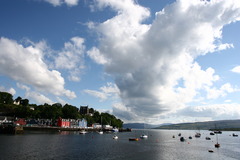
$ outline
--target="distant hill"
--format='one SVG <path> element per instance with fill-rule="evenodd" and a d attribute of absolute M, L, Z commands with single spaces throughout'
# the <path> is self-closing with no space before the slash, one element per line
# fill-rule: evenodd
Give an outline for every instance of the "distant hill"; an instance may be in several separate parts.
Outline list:
<path fill-rule="evenodd" d="M 143 129 L 146 128 L 144 129 L 154 128 L 165 125 L 170 125 L 170 123 L 162 124 L 153 125 L 151 124 L 137 123 L 125 123 L 127 124 L 123 124 L 123 128 L 127 128 L 138 129 Z M 144 126 L 145 124 L 145 128 Z"/>
<path fill-rule="evenodd" d="M 212 129 L 229 130 L 236 130 L 240 129 L 240 120 L 220 120 L 218 121 L 212 121 L 204 122 L 186 123 L 174 124 L 161 126 L 157 127 L 154 128 L 156 129 L 167 129 L 186 130 L 207 130 Z"/>

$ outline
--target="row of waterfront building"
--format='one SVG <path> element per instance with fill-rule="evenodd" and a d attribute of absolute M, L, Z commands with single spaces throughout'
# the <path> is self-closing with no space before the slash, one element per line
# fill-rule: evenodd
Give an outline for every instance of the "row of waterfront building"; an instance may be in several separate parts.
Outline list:
<path fill-rule="evenodd" d="M 113 129 L 113 127 L 109 125 L 102 125 L 98 123 L 94 123 L 92 126 L 88 127 L 87 120 L 83 118 L 84 119 L 64 119 L 60 117 L 59 118 L 58 120 L 46 119 L 30 119 L 16 118 L 12 117 L 0 116 L 0 125 L 8 124 L 12 123 L 13 124 L 24 126 L 31 126 L 35 127 L 40 126 L 46 126 L 53 127 L 51 126 L 66 128 L 85 128 L 102 129 L 100 128 L 107 129 Z"/>

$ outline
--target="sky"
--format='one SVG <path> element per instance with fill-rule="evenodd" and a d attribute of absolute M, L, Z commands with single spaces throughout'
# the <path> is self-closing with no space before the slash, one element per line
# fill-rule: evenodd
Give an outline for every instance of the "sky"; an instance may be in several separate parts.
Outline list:
<path fill-rule="evenodd" d="M 31 104 L 57 103 L 68 104 L 78 107 L 87 105 L 101 112 L 108 112 L 123 120 L 125 123 L 138 122 L 157 124 L 166 123 L 176 123 L 217 120 L 240 119 L 240 10 L 240 0 L 116 0 L 0 0 L 0 91 L 8 92 L 12 94 L 14 98 L 20 97 L 29 99 Z"/>

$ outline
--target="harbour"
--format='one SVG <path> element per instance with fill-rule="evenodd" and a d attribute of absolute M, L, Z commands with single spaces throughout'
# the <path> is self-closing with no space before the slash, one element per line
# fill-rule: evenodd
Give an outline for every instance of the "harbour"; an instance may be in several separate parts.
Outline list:
<path fill-rule="evenodd" d="M 69 159 L 98 160 L 102 159 L 119 160 L 124 159 L 139 160 L 143 159 L 160 160 L 167 160 L 172 159 L 176 160 L 203 159 L 224 159 L 235 160 L 239 159 L 240 153 L 239 148 L 240 142 L 239 137 L 233 137 L 231 131 L 225 131 L 217 137 L 222 147 L 216 149 L 214 145 L 216 141 L 216 136 L 211 136 L 210 131 L 204 130 L 201 131 L 201 138 L 194 138 L 195 130 L 156 130 L 150 129 L 148 132 L 148 139 L 142 139 L 139 138 L 145 130 L 132 130 L 132 132 L 126 132 L 110 133 L 106 132 L 102 134 L 98 134 L 97 132 L 89 132 L 81 136 L 78 131 L 63 131 L 59 132 L 55 131 L 49 132 L 37 130 L 27 130 L 22 134 L 12 136 L 3 134 L 0 135 L 0 139 L 1 143 L 0 148 L 1 159 Z M 136 137 L 140 139 L 137 141 L 129 141 L 129 137 Z M 181 142 L 178 133 L 187 140 Z M 207 136 L 211 137 L 211 140 L 205 140 L 206 135 Z M 117 135 L 119 139 L 113 139 L 113 135 Z M 187 139 L 191 135 L 193 139 Z M 239 135 L 240 132 L 234 132 Z M 174 134 L 176 138 L 172 138 Z"/>

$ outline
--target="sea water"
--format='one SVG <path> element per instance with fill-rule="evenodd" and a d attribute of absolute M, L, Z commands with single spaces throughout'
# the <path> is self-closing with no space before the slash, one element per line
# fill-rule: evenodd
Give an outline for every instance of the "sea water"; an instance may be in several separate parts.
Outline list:
<path fill-rule="evenodd" d="M 122 132 L 116 133 L 119 139 L 115 140 L 112 138 L 115 133 L 109 133 L 99 134 L 95 132 L 92 132 L 82 135 L 77 132 L 69 132 L 65 131 L 59 132 L 47 132 L 27 131 L 22 135 L 0 135 L 0 160 L 33 160 L 37 159 L 46 160 L 52 159 L 53 160 L 76 160 L 74 159 L 83 160 L 200 160 L 204 159 L 212 160 L 210 159 L 227 160 L 240 160 L 240 138 L 232 136 L 232 133 L 238 134 L 240 136 L 240 132 L 222 132 L 224 133 L 218 135 L 218 141 L 221 145 L 220 148 L 215 148 L 214 145 L 217 140 L 216 135 L 213 136 L 209 135 L 210 131 L 201 131 L 201 138 L 194 138 L 195 130 L 151 130 L 134 130 L 131 132 Z M 148 135 L 148 139 L 141 139 L 138 141 L 129 141 L 130 137 L 139 137 L 143 133 Z M 181 136 L 185 137 L 186 141 L 181 142 L 178 133 L 181 133 Z M 206 140 L 207 135 L 212 140 Z M 192 139 L 188 139 L 189 135 L 193 137 Z M 208 151 L 210 150 L 214 151 L 211 153 Z"/>

